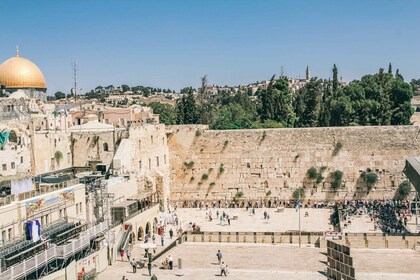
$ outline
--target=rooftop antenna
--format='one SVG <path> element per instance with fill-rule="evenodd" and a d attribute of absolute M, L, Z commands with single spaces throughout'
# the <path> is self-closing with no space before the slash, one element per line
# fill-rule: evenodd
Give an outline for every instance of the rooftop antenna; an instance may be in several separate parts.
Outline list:
<path fill-rule="evenodd" d="M 285 75 L 284 66 L 281 66 L 281 71 L 280 76 L 283 78 Z"/>
<path fill-rule="evenodd" d="M 77 75 L 78 67 L 78 63 L 74 61 L 72 64 L 73 69 L 73 73 L 74 87 L 72 91 L 74 97 L 74 101 L 76 101 L 77 97 Z"/>
<path fill-rule="evenodd" d="M 19 47 L 20 46 L 16 45 L 16 57 L 19 57 L 20 55 L 19 51 Z"/>

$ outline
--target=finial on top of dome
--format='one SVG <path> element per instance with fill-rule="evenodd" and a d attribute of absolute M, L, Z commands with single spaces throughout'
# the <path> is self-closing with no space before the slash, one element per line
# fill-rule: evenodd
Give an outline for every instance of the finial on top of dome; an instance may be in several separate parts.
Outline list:
<path fill-rule="evenodd" d="M 19 57 L 20 56 L 19 51 L 19 47 L 20 46 L 16 45 L 16 57 Z"/>

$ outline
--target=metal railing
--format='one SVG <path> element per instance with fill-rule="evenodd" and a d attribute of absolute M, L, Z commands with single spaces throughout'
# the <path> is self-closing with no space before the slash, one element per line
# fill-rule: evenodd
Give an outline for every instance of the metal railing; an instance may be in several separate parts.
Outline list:
<path fill-rule="evenodd" d="M 108 228 L 107 222 L 103 222 L 83 232 L 81 232 L 79 237 L 70 241 L 68 244 L 58 246 L 54 245 L 46 250 L 27 259 L 22 262 L 15 265 L 0 273 L 0 279 L 17 279 L 33 272 L 37 269 L 48 264 L 50 262 L 56 259 L 65 259 L 89 246 L 91 240 L 95 238 L 96 236 L 105 232 Z"/>
<path fill-rule="evenodd" d="M 45 194 L 58 190 L 62 189 L 79 184 L 79 180 L 80 179 L 77 178 L 55 184 L 51 185 L 46 185 L 45 183 L 41 183 L 39 188 L 36 190 L 34 190 L 18 194 L 18 199 L 19 201 L 24 200 L 35 197 L 39 195 Z"/>

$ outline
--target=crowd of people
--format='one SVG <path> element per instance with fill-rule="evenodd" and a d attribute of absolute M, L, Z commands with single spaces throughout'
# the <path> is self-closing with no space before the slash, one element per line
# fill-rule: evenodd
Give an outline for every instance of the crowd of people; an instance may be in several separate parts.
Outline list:
<path fill-rule="evenodd" d="M 341 218 L 344 223 L 350 223 L 353 216 L 368 215 L 374 224 L 374 229 L 381 229 L 383 232 L 391 234 L 407 232 L 406 228 L 408 219 L 410 215 L 409 208 L 409 201 L 385 200 L 355 200 L 345 202 L 340 209 Z"/>
<path fill-rule="evenodd" d="M 295 206 L 296 202 L 295 200 L 280 200 L 276 199 L 260 200 L 249 200 L 245 199 L 243 200 L 238 200 L 226 201 L 224 200 L 202 201 L 197 200 L 191 201 L 175 202 L 173 205 L 173 209 L 177 209 L 178 207 L 185 208 L 194 208 L 205 209 L 207 210 L 211 208 L 215 209 L 218 208 L 275 208 L 279 207 L 292 208 Z M 303 206 L 305 208 L 330 208 L 335 206 L 335 202 L 314 202 L 309 199 Z"/>

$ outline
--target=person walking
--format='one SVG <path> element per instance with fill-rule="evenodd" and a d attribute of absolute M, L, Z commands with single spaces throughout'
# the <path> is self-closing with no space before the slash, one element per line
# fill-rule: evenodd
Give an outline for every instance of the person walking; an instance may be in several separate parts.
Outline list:
<path fill-rule="evenodd" d="M 169 255 L 168 260 L 169 269 L 172 270 L 173 268 L 173 257 L 172 259 L 171 255 Z"/>
<path fill-rule="evenodd" d="M 218 250 L 218 252 L 216 254 L 218 261 L 219 266 L 221 263 L 222 258 L 222 254 L 220 250 Z"/>
<path fill-rule="evenodd" d="M 170 239 L 174 238 L 173 237 L 173 231 L 172 227 L 169 231 Z"/>
<path fill-rule="evenodd" d="M 223 273 L 226 277 L 227 276 L 226 271 L 226 266 L 223 261 L 220 266 L 221 272 L 220 276 L 223 276 Z"/>
<path fill-rule="evenodd" d="M 127 249 L 127 258 L 130 263 L 131 254 L 131 250 L 129 249 Z"/>
<path fill-rule="evenodd" d="M 161 238 L 161 246 L 164 246 L 164 236 L 162 233 Z"/>
<path fill-rule="evenodd" d="M 124 250 L 121 250 L 120 253 L 122 263 L 123 262 L 124 254 Z"/>
<path fill-rule="evenodd" d="M 131 263 L 133 271 L 133 273 L 136 273 L 137 268 L 137 264 L 135 260 L 136 259 L 132 259 Z"/>

